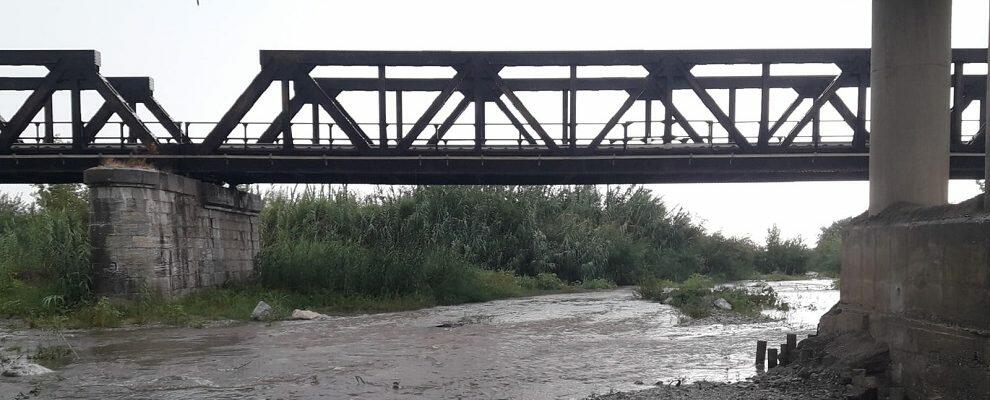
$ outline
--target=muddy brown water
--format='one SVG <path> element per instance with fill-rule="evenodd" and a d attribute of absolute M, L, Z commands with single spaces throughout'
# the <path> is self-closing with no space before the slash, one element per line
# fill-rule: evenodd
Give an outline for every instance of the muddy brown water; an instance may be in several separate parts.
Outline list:
<path fill-rule="evenodd" d="M 614 390 L 636 390 L 660 382 L 705 380 L 734 381 L 756 374 L 753 359 L 756 339 L 771 339 L 771 345 L 783 341 L 786 333 L 798 333 L 800 338 L 814 331 L 818 318 L 839 299 L 830 279 L 770 283 L 792 307 L 779 321 L 737 325 L 716 324 L 679 326 L 679 312 L 668 306 L 636 299 L 631 289 L 531 297 L 395 313 L 338 317 L 323 321 L 286 321 L 273 324 L 245 323 L 205 328 L 146 328 L 75 332 L 65 334 L 81 358 L 47 375 L 21 378 L 0 377 L 0 398 L 11 398 L 36 388 L 37 398 L 206 399 L 271 399 L 286 398 L 371 399 L 440 398 L 451 399 L 538 399 L 581 398 Z M 32 348 L 38 341 L 53 342 L 50 332 L 0 330 L 4 347 Z M 466 325 L 438 329 L 437 324 L 465 320 Z"/>

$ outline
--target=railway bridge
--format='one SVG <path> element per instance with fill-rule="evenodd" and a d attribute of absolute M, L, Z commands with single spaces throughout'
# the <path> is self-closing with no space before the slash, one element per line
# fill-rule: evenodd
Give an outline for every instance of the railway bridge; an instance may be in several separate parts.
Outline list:
<path fill-rule="evenodd" d="M 212 122 L 174 120 L 154 98 L 151 79 L 102 77 L 96 51 L 0 51 L 0 66 L 44 66 L 44 77 L 0 77 L 0 91 L 30 91 L 14 112 L 0 116 L 0 182 L 86 182 L 91 188 L 93 261 L 99 291 L 125 296 L 145 287 L 170 295 L 249 276 L 258 244 L 258 197 L 216 183 L 299 182 L 415 184 L 530 184 L 730 182 L 870 179 L 869 211 L 857 218 L 843 239 L 841 302 L 820 321 L 819 336 L 828 340 L 830 359 L 853 363 L 863 349 L 879 349 L 890 361 L 867 371 L 890 383 L 884 390 L 894 398 L 990 398 L 990 212 L 982 196 L 958 205 L 947 205 L 947 179 L 985 177 L 987 77 L 966 71 L 986 70 L 987 50 L 950 48 L 951 2 L 942 0 L 874 0 L 872 49 L 532 52 L 261 51 L 259 72 L 223 116 Z M 70 91 L 70 122 L 54 121 L 52 94 Z M 378 118 L 355 118 L 354 97 L 370 96 Z M 98 92 L 99 108 L 83 119 L 83 91 Z M 372 76 L 354 77 L 338 73 L 357 66 L 373 72 Z M 271 113 L 262 123 L 245 119 L 252 108 Z M 609 92 L 620 96 L 612 107 L 596 101 Z M 419 72 L 440 69 L 434 77 Z"/>
<path fill-rule="evenodd" d="M 871 53 L 869 49 L 794 49 L 790 50 L 721 50 L 548 52 L 260 51 L 260 70 L 225 114 L 210 122 L 176 120 L 155 100 L 153 80 L 145 77 L 104 78 L 99 72 L 100 56 L 96 51 L 0 51 L 0 65 L 46 67 L 47 75 L 35 77 L 0 77 L 0 91 L 26 91 L 30 93 L 0 126 L 0 182 L 81 182 L 84 171 L 107 159 L 136 159 L 196 179 L 227 183 L 292 182 L 410 184 L 551 184 L 867 180 L 871 122 L 868 113 Z M 966 75 L 966 66 L 986 69 L 986 49 L 959 49 L 952 51 L 950 85 L 942 90 L 953 99 L 943 110 L 950 115 L 938 139 L 951 143 L 951 177 L 976 179 L 983 175 L 986 115 L 985 104 L 986 75 Z M 367 108 L 377 108 L 376 120 L 357 122 L 346 103 L 362 96 L 373 99 Z M 54 121 L 52 96 L 59 91 L 70 92 L 70 121 Z M 98 92 L 91 116 L 82 116 L 83 91 Z M 361 78 L 345 77 L 348 68 L 365 68 L 378 76 Z M 245 118 L 252 109 L 270 119 L 258 123 Z M 430 77 L 408 77 L 410 68 L 431 71 Z M 825 111 L 836 119 L 822 118 Z"/>

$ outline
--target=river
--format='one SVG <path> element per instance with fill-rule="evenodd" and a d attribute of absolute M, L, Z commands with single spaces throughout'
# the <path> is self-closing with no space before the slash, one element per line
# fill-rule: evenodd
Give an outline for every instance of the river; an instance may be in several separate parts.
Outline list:
<path fill-rule="evenodd" d="M 753 355 L 758 338 L 782 343 L 786 333 L 797 333 L 800 339 L 813 332 L 819 317 L 839 299 L 830 279 L 770 283 L 791 309 L 778 315 L 778 321 L 738 325 L 718 324 L 679 326 L 680 314 L 669 306 L 636 299 L 631 289 L 539 296 L 394 313 L 337 317 L 320 321 L 287 321 L 270 324 L 246 322 L 205 328 L 138 328 L 67 332 L 66 336 L 80 358 L 48 375 L 19 378 L 0 377 L 0 398 L 10 398 L 37 388 L 39 398 L 210 399 L 274 398 L 381 399 L 431 398 L 468 399 L 538 399 L 583 398 L 589 395 L 645 388 L 657 382 L 708 380 L 737 381 L 755 374 Z M 30 349 L 38 340 L 52 341 L 50 332 L 4 330 L 0 346 Z M 436 325 L 452 321 L 469 322 L 444 329 Z"/>

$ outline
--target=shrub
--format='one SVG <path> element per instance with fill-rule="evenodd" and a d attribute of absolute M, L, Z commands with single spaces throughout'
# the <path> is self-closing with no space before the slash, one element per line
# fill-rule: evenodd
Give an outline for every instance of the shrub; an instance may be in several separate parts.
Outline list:
<path fill-rule="evenodd" d="M 589 290 L 597 290 L 612 289 L 616 287 L 616 284 L 610 280 L 602 278 L 597 278 L 582 282 L 580 286 L 582 289 Z"/>

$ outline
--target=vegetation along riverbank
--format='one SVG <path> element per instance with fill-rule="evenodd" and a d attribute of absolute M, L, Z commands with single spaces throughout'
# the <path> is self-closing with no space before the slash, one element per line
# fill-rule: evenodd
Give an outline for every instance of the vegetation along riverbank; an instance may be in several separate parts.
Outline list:
<path fill-rule="evenodd" d="M 84 188 L 74 185 L 37 186 L 31 199 L 0 196 L 0 317 L 13 317 L 32 325 L 86 326 L 114 326 L 127 323 L 193 324 L 212 319 L 246 319 L 257 300 L 265 300 L 283 316 L 296 307 L 335 313 L 393 311 L 560 291 L 601 289 L 622 285 L 641 285 L 641 294 L 660 287 L 683 291 L 697 283 L 745 279 L 766 274 L 801 275 L 810 270 L 836 274 L 840 222 L 822 231 L 817 247 L 808 249 L 800 239 L 785 239 L 772 227 L 765 245 L 708 231 L 684 211 L 667 206 L 660 198 L 640 186 L 603 190 L 592 186 L 560 187 L 450 186 L 386 188 L 365 196 L 341 187 L 267 192 L 261 218 L 261 244 L 253 282 L 207 290 L 170 302 L 150 295 L 127 302 L 103 300 L 92 293 L 89 257 L 87 202 Z"/>

